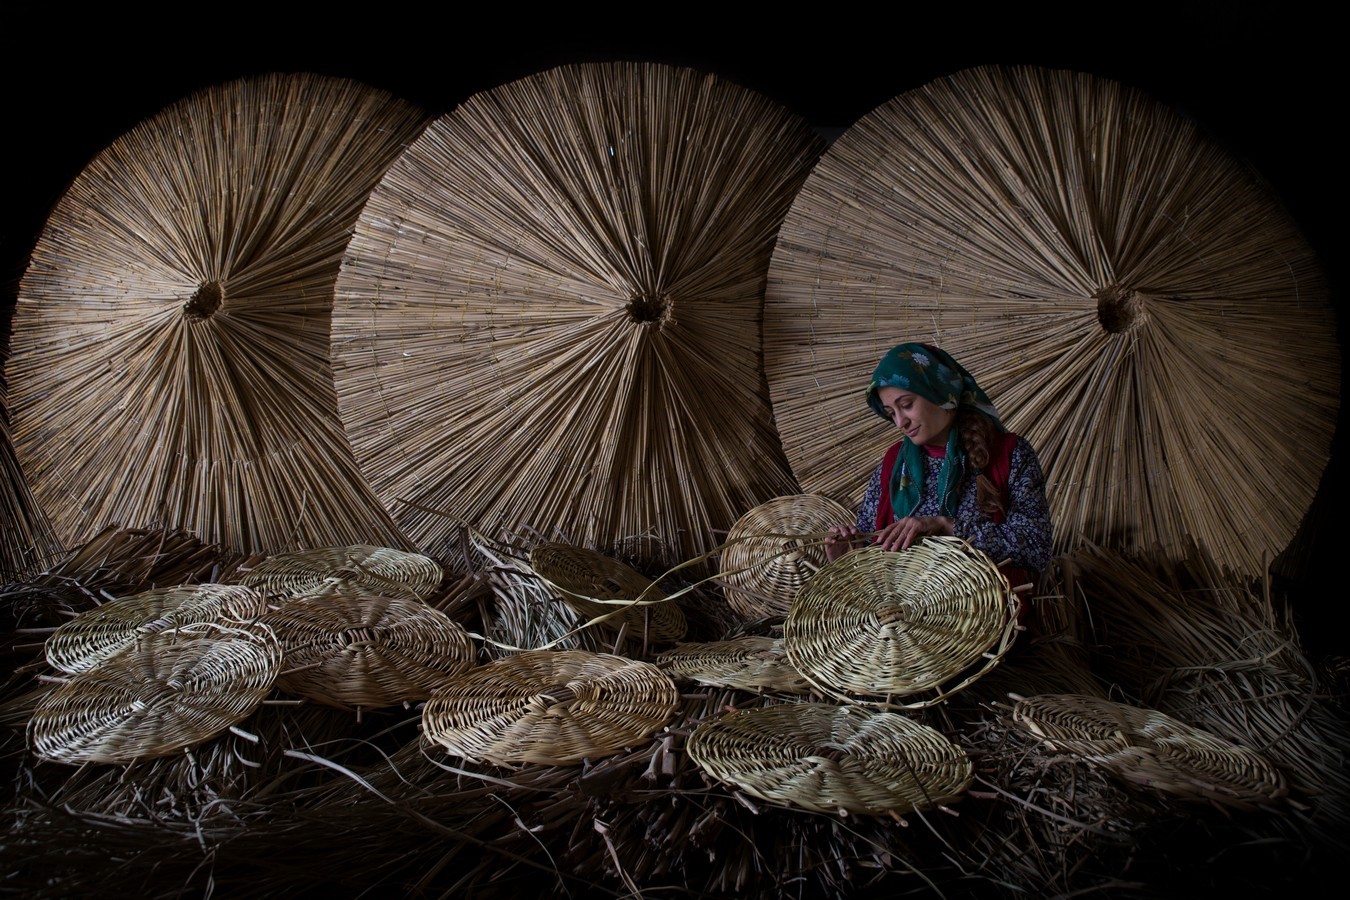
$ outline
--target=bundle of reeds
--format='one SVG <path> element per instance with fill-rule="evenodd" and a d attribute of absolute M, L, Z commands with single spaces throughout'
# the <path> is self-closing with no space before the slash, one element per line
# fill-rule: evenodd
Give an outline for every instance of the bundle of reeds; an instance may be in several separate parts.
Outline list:
<path fill-rule="evenodd" d="M 858 120 L 832 144 L 803 185 L 781 229 L 769 271 L 764 330 L 765 369 L 784 450 L 802 487 L 853 505 L 893 434 L 867 410 L 862 397 L 874 364 L 895 343 L 919 340 L 941 345 L 977 377 L 1010 426 L 1035 445 L 1048 476 L 1051 507 L 1062 550 L 1085 541 L 1130 552 L 1161 548 L 1180 559 L 1194 539 L 1223 566 L 1253 577 L 1289 542 L 1319 486 L 1337 416 L 1340 364 L 1333 310 L 1314 254 L 1279 202 L 1254 173 L 1177 112 L 1117 82 L 1073 72 L 989 66 L 965 70 L 902 94 Z"/>
<path fill-rule="evenodd" d="M 46 516 L 29 488 L 14 452 L 5 407 L 0 403 L 0 584 L 21 582 L 54 563 L 61 553 L 61 548 Z"/>

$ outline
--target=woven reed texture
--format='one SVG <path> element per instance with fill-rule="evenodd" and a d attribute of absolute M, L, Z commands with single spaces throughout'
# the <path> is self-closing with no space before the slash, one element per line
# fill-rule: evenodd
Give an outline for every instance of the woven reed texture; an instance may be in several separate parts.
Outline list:
<path fill-rule="evenodd" d="M 442 565 L 427 556 L 393 548 L 363 545 L 318 548 L 275 554 L 255 566 L 240 578 L 240 582 L 261 592 L 270 600 L 284 600 L 349 588 L 413 599 L 426 599 L 440 586 L 445 576 Z"/>
<path fill-rule="evenodd" d="M 769 802 L 822 812 L 878 815 L 907 813 L 941 806 L 960 798 L 973 778 L 969 756 L 939 732 L 897 713 L 821 704 L 793 703 L 760 708 L 736 710 L 697 726 L 685 745 L 690 757 L 711 776 Z"/>
<path fill-rule="evenodd" d="M 785 452 L 802 488 L 854 505 L 894 433 L 866 408 L 863 393 L 878 358 L 898 342 L 920 340 L 940 344 L 976 376 L 1010 427 L 1034 444 L 1045 469 L 1058 542 L 1066 549 L 1083 540 L 1127 552 L 1165 550 L 1178 560 L 1193 540 L 1234 571 L 1254 575 L 1290 541 L 1317 491 L 1337 418 L 1340 363 L 1333 308 L 1314 254 L 1285 210 L 1256 174 L 1173 110 L 1113 81 L 1066 71 L 989 66 L 965 70 L 900 95 L 857 121 L 833 143 L 804 183 L 779 233 L 766 290 L 764 348 L 766 377 Z M 1290 391 L 1287 357 L 1277 347 L 1298 347 L 1298 387 Z"/>
<path fill-rule="evenodd" d="M 748 511 L 730 529 L 720 558 L 721 580 L 727 602 L 747 620 L 786 615 L 798 591 L 810 576 L 827 562 L 822 544 L 805 542 L 801 536 L 816 536 L 836 525 L 853 522 L 856 516 L 841 504 L 827 497 L 811 494 L 797 494 L 774 498 Z"/>
<path fill-rule="evenodd" d="M 764 636 L 749 635 L 721 641 L 684 643 L 657 655 L 655 664 L 673 677 L 687 679 L 704 684 L 757 692 L 767 692 L 803 695 L 810 693 L 810 683 L 793 668 L 787 657 L 782 640 Z"/>
<path fill-rule="evenodd" d="M 183 528 L 205 540 L 255 552 L 368 541 L 400 546 L 409 544 L 362 478 L 339 421 L 329 356 L 331 299 L 343 252 L 366 197 L 397 154 L 426 126 L 426 115 L 412 105 L 354 81 L 303 74 L 274 74 L 234 81 L 203 89 L 145 119 L 92 159 L 50 213 L 20 284 L 6 368 L 14 446 L 34 494 L 63 543 L 76 547 L 108 524 Z"/>
<path fill-rule="evenodd" d="M 333 317 L 333 359 L 340 414 L 364 474 L 418 548 L 440 558 L 459 520 L 489 534 L 510 533 L 524 525 L 617 555 L 616 543 L 632 535 L 655 535 L 663 565 L 697 556 L 747 507 L 796 489 L 772 421 L 760 354 L 764 278 L 779 224 L 824 142 L 807 123 L 756 93 L 695 70 L 642 63 L 595 63 L 557 67 L 474 95 L 434 123 L 397 161 L 370 196 L 342 265 Z"/>
<path fill-rule="evenodd" d="M 47 662 L 58 671 L 74 674 L 95 668 L 106 660 L 140 644 L 147 637 L 202 623 L 239 624 L 255 618 L 266 609 L 262 597 L 249 587 L 214 584 L 200 584 L 154 589 L 115 599 L 82 613 L 57 629 L 45 642 L 44 649 Z"/>
<path fill-rule="evenodd" d="M 281 665 L 282 651 L 274 635 L 257 625 L 245 629 L 227 628 L 211 623 L 201 623 L 143 636 L 137 644 L 90 670 L 75 675 L 40 701 L 28 725 L 29 742 L 39 758 L 66 763 L 119 763 L 162 756 L 200 744 L 247 717 L 268 694 Z"/>
<path fill-rule="evenodd" d="M 423 729 L 427 739 L 468 760 L 503 765 L 522 764 L 569 765 L 602 757 L 649 738 L 673 715 L 680 695 L 671 679 L 652 664 L 613 655 L 571 650 L 526 652 L 473 669 L 440 688 L 423 707 Z"/>
<path fill-rule="evenodd" d="M 293 600 L 262 617 L 261 622 L 273 629 L 284 650 L 284 667 L 276 682 L 277 688 L 327 705 L 347 709 L 372 709 L 427 699 L 440 684 L 474 666 L 475 646 L 463 626 L 421 601 L 385 596 L 351 588 Z"/>
<path fill-rule="evenodd" d="M 534 571 L 560 594 L 584 619 L 615 633 L 623 631 L 660 643 L 680 640 L 686 633 L 687 623 L 681 610 L 653 581 L 622 562 L 590 549 L 560 542 L 547 542 L 531 548 L 529 558 Z"/>
<path fill-rule="evenodd" d="M 1160 712 L 1087 695 L 1055 694 L 1020 698 L 1012 710 L 1013 723 L 1043 740 L 1048 747 L 1081 756 L 1126 781 L 1192 800 L 1206 801 L 1237 809 L 1250 810 L 1275 806 L 1289 793 L 1281 772 L 1260 754 L 1189 725 Z"/>
<path fill-rule="evenodd" d="M 817 687 L 838 699 L 899 698 L 938 688 L 983 658 L 987 664 L 974 675 L 982 674 L 1009 647 L 1015 623 L 1016 602 L 1005 579 L 991 560 L 959 538 L 929 537 L 899 553 L 870 547 L 853 551 L 823 568 L 802 588 L 784 623 L 784 643 L 790 662 Z M 969 683 L 969 676 L 956 687 L 942 692 L 934 701 Z"/>

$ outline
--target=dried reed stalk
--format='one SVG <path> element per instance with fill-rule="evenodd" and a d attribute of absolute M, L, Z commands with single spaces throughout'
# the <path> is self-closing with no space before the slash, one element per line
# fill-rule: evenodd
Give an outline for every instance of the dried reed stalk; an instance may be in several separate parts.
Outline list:
<path fill-rule="evenodd" d="M 361 469 L 403 529 L 423 551 L 439 557 L 461 521 L 490 534 L 513 531 L 525 522 L 613 555 L 624 536 L 650 534 L 661 540 L 665 564 L 699 554 L 747 508 L 795 488 L 772 421 L 759 351 L 765 271 L 780 221 L 824 143 L 803 121 L 757 94 L 703 73 L 660 65 L 614 63 L 560 67 L 479 93 L 439 120 L 399 158 L 372 193 L 343 261 L 333 318 L 332 353 L 340 414 Z"/>
<path fill-rule="evenodd" d="M 361 206 L 389 163 L 425 127 L 426 115 L 409 104 L 356 82 L 309 75 L 270 75 L 230 82 L 197 92 L 145 120 L 110 144 L 82 171 L 49 216 L 19 288 L 7 368 L 15 450 L 61 541 L 78 546 L 106 526 L 186 528 L 203 539 L 253 551 L 354 543 L 408 546 L 361 477 L 338 420 L 328 346 L 332 292 L 343 252 Z"/>
<path fill-rule="evenodd" d="M 893 344 L 919 339 L 941 345 L 975 375 L 1011 426 L 1035 445 L 1048 476 L 1051 507 L 1062 550 L 1086 541 L 1131 552 L 1158 547 L 1181 559 L 1192 537 L 1223 566 L 1253 576 L 1289 542 L 1319 486 L 1337 416 L 1340 364 L 1333 310 L 1313 252 L 1276 198 L 1251 171 L 1179 114 L 1122 85 L 1083 74 L 1027 68 L 980 67 L 959 72 L 897 97 L 862 118 L 835 141 L 806 180 L 780 230 L 766 290 L 764 344 L 766 376 L 785 453 L 803 489 L 855 504 L 884 447 L 896 438 L 865 406 L 862 394 L 876 360 Z"/>
<path fill-rule="evenodd" d="M 55 562 L 61 553 L 61 547 L 46 515 L 29 488 L 14 452 L 5 408 L 0 404 L 0 482 L 0 553 L 0 584 L 23 581 Z"/>

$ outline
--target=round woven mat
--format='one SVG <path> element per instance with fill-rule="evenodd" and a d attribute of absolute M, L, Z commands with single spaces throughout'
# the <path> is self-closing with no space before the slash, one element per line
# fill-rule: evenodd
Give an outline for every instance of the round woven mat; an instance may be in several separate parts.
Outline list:
<path fill-rule="evenodd" d="M 340 593 L 292 600 L 260 620 L 275 631 L 285 654 L 284 670 L 277 678 L 278 688 L 333 707 L 371 709 L 429 698 L 436 687 L 474 665 L 474 646 L 466 630 L 443 613 L 421 601 L 387 597 L 349 588 Z"/>
<path fill-rule="evenodd" d="M 1156 711 L 1080 694 L 1045 694 L 1020 699 L 1013 708 L 1012 720 L 1026 731 L 1043 739 L 1051 749 L 1072 753 L 1104 767 L 1126 781 L 1194 800 L 1207 800 L 1242 810 L 1275 804 L 1288 793 L 1282 773 L 1259 754 Z"/>
<path fill-rule="evenodd" d="M 788 660 L 781 639 L 751 635 L 723 641 L 682 644 L 657 656 L 656 665 L 675 678 L 683 678 L 709 685 L 730 687 L 744 690 L 802 694 L 810 693 L 810 685 L 792 666 Z"/>
<path fill-rule="evenodd" d="M 1004 650 L 1011 638 L 1015 609 L 1006 580 L 989 558 L 958 538 L 927 538 L 902 553 L 868 547 L 851 552 L 820 570 L 801 590 L 784 623 L 784 643 L 790 662 L 819 689 L 842 699 L 897 698 L 938 687 L 1001 645 Z"/>
<path fill-rule="evenodd" d="M 94 668 L 75 675 L 39 702 L 28 725 L 29 743 L 42 759 L 68 763 L 118 763 L 161 756 L 204 742 L 249 715 L 267 695 L 281 666 L 282 649 L 270 630 L 256 626 L 229 628 L 210 623 L 202 623 L 145 635 L 132 646 Z"/>
<path fill-rule="evenodd" d="M 726 546 L 721 556 L 722 583 L 727 601 L 739 613 L 748 619 L 786 615 L 799 589 L 814 572 L 826 564 L 825 548 L 817 543 L 806 547 L 796 535 L 815 535 L 827 531 L 833 526 L 854 521 L 855 515 L 838 502 L 817 494 L 798 494 L 775 498 L 752 509 L 741 517 L 728 532 Z"/>
<path fill-rule="evenodd" d="M 271 600 L 283 600 L 329 591 L 346 586 L 364 589 L 377 593 L 423 599 L 431 595 L 442 582 L 445 573 L 439 563 L 427 556 L 385 547 L 353 545 L 317 548 L 274 555 L 254 567 L 241 581 L 265 594 Z"/>
<path fill-rule="evenodd" d="M 687 627 L 683 613 L 674 602 L 665 602 L 665 594 L 648 578 L 622 562 L 590 549 L 558 542 L 539 544 L 530 551 L 530 564 L 536 574 L 557 591 L 580 614 L 588 620 L 605 616 L 597 625 L 615 633 L 624 628 L 631 634 L 645 634 L 655 642 L 674 642 L 684 637 Z M 631 605 L 640 600 L 642 605 Z"/>
<path fill-rule="evenodd" d="M 265 610 L 261 595 L 246 586 L 211 583 L 155 589 L 116 599 L 83 613 L 59 627 L 45 642 L 46 659 L 53 668 L 71 674 L 87 671 L 151 635 L 198 623 L 213 622 L 244 622 L 257 616 Z"/>
<path fill-rule="evenodd" d="M 960 797 L 972 779 L 972 767 L 967 754 L 937 731 L 899 714 L 823 704 L 787 704 L 771 707 L 737 710 L 697 727 L 685 744 L 690 757 L 711 776 L 767 801 L 828 813 L 897 814 L 936 807 Z"/>
<path fill-rule="evenodd" d="M 604 756 L 646 739 L 669 720 L 680 697 L 672 680 L 652 664 L 612 655 L 575 651 L 531 651 L 470 670 L 437 690 L 423 708 L 423 730 L 428 739 L 467 759 L 502 765 L 525 763 L 564 765 Z"/>

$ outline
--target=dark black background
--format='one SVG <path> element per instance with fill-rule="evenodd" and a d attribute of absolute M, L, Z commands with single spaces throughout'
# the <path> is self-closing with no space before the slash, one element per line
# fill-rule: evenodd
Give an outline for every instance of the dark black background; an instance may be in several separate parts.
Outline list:
<path fill-rule="evenodd" d="M 441 114 L 482 90 L 565 63 L 627 59 L 690 66 L 717 74 L 774 99 L 831 135 L 883 103 L 930 80 L 978 64 L 1024 64 L 1071 69 L 1128 83 L 1195 120 L 1217 142 L 1260 172 L 1288 208 L 1322 262 L 1338 310 L 1341 345 L 1345 347 L 1344 282 L 1336 218 L 1342 198 L 1344 92 L 1342 28 L 1304 3 L 1248 3 L 939 5 L 926 11 L 835 3 L 789 7 L 769 4 L 574 6 L 550 13 L 504 5 L 416 7 L 396 4 L 309 7 L 248 2 L 229 5 L 176 5 L 155 13 L 123 5 L 93 14 L 12 2 L 0 16 L 3 119 L 5 127 L 0 255 L 0 335 L 5 336 L 18 282 L 48 213 L 89 160 L 123 132 L 194 90 L 230 79 L 273 71 L 307 71 L 359 80 Z M 1335 585 L 1339 535 L 1333 527 L 1313 529 L 1315 569 L 1305 577 Z M 1316 509 L 1345 509 L 1343 425 Z M 1330 596 L 1312 594 L 1300 605 L 1318 624 L 1340 608 L 1343 588 Z M 1298 347 L 1271 347 L 1297 365 Z M 1309 639 L 1326 640 L 1325 629 L 1313 627 Z"/>

